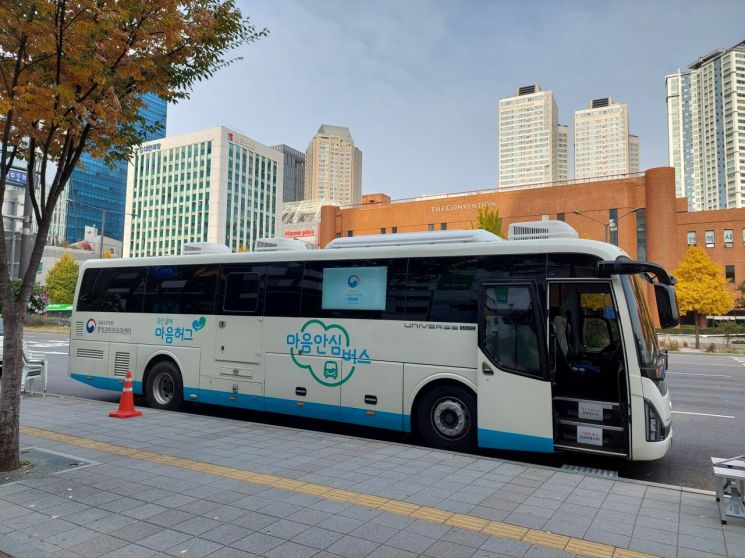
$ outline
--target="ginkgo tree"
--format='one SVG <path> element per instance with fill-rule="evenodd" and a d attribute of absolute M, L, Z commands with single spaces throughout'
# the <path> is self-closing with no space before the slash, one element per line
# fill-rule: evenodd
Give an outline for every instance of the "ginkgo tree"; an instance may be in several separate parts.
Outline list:
<path fill-rule="evenodd" d="M 174 103 L 188 98 L 193 85 L 240 58 L 227 58 L 229 51 L 264 36 L 268 31 L 254 27 L 233 0 L 0 0 L 0 206 L 4 198 L 9 170 L 19 163 L 26 167 L 29 191 L 37 232 L 19 294 L 12 293 L 6 245 L 0 241 L 0 296 L 2 300 L 4 328 L 2 384 L 0 394 L 0 472 L 19 467 L 19 422 L 23 321 L 55 206 L 83 152 L 110 163 L 129 158 L 132 149 L 162 123 L 148 124 L 141 111 L 144 96 L 150 93 Z M 34 177 L 38 169 L 40 191 L 36 194 Z M 0 238 L 5 234 L 0 218 Z"/>
<path fill-rule="evenodd" d="M 720 266 L 713 261 L 701 247 L 691 246 L 687 251 L 683 259 L 673 274 L 677 280 L 675 287 L 680 314 L 693 312 L 695 327 L 696 348 L 699 348 L 699 315 L 704 314 L 720 315 L 729 312 L 734 307 L 734 295 L 728 288 L 726 279 Z"/>
<path fill-rule="evenodd" d="M 79 266 L 67 251 L 61 258 L 52 266 L 47 274 L 46 281 L 46 290 L 52 304 L 72 304 L 79 273 Z"/>
<path fill-rule="evenodd" d="M 502 218 L 500 217 L 498 209 L 492 209 L 488 207 L 483 207 L 477 209 L 477 228 L 485 230 L 499 236 L 503 236 L 502 223 Z"/>

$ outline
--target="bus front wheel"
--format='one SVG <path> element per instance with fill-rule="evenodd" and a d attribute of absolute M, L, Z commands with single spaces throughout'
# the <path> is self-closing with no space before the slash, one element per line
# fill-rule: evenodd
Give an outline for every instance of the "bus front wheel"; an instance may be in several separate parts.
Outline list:
<path fill-rule="evenodd" d="M 442 449 L 461 451 L 471 449 L 476 446 L 476 403 L 475 396 L 466 388 L 451 385 L 435 386 L 425 393 L 417 406 L 416 419 L 419 433 L 427 445 Z"/>
<path fill-rule="evenodd" d="M 183 402 L 183 388 L 181 376 L 176 366 L 172 363 L 168 361 L 161 361 L 154 365 L 149 374 L 147 379 L 145 393 L 148 404 L 151 408 L 170 410 L 178 410 L 181 406 Z"/>

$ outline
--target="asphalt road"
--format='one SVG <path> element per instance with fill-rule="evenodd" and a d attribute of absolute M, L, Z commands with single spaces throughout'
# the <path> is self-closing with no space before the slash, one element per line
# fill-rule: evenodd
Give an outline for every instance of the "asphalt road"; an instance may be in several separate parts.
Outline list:
<path fill-rule="evenodd" d="M 652 462 L 634 462 L 570 453 L 547 456 L 508 452 L 479 451 L 480 454 L 556 466 L 571 464 L 619 471 L 619 476 L 662 483 L 713 490 L 710 456 L 729 457 L 745 454 L 745 357 L 689 353 L 671 354 L 668 383 L 673 403 L 674 421 L 674 438 L 672 449 L 663 459 Z M 67 335 L 26 333 L 25 339 L 31 351 L 45 353 L 49 363 L 48 393 L 114 402 L 119 400 L 119 393 L 95 389 L 67 377 L 66 372 L 68 341 Z M 332 423 L 209 406 L 192 404 L 187 406 L 186 412 L 190 412 L 361 436 L 396 442 L 418 442 L 402 434 Z"/>

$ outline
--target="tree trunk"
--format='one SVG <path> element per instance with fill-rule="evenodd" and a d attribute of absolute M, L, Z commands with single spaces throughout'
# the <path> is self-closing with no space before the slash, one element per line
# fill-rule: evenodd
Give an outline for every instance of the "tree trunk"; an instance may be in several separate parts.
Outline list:
<path fill-rule="evenodd" d="M 699 316 L 697 311 L 694 311 L 695 336 L 695 348 L 698 349 L 700 348 L 699 333 Z"/>
<path fill-rule="evenodd" d="M 0 471 L 8 471 L 16 469 L 20 466 L 19 459 L 19 434 L 20 400 L 22 369 L 23 364 L 22 345 L 25 311 L 25 306 L 17 302 L 8 307 L 4 308 L 3 318 L 4 328 L 2 370 L 2 375 L 0 397 Z"/>

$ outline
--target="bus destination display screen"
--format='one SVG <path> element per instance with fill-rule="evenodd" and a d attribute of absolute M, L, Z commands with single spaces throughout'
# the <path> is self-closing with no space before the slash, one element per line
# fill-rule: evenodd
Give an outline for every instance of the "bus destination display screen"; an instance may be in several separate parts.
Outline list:
<path fill-rule="evenodd" d="M 386 301 L 387 269 L 384 265 L 379 267 L 359 267 L 325 268 L 323 274 L 322 309 L 337 309 L 385 310 Z"/>

